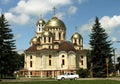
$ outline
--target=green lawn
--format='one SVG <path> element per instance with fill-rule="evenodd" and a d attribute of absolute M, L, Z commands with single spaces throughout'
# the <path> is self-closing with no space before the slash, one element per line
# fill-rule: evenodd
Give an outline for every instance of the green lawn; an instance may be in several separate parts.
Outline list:
<path fill-rule="evenodd" d="M 67 80 L 63 81 L 34 81 L 22 82 L 24 81 L 20 82 L 0 82 L 0 84 L 120 84 L 120 81 L 108 80 L 80 80 L 74 81 Z"/>

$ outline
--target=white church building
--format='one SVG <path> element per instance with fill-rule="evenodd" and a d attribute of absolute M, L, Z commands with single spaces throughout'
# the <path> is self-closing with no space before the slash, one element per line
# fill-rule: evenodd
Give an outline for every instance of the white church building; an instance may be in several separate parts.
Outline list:
<path fill-rule="evenodd" d="M 83 39 L 81 35 L 77 32 L 74 32 L 74 33 L 71 37 L 70 41 L 66 41 L 66 31 L 67 29 L 63 21 L 58 18 L 59 17 L 53 16 L 51 19 L 46 22 L 41 18 L 37 21 L 36 26 L 36 30 L 35 37 L 34 35 L 30 41 L 30 46 L 29 48 L 25 50 L 25 60 L 23 74 L 25 74 L 29 76 L 30 77 L 34 76 L 38 76 L 42 78 L 45 77 L 51 77 L 53 78 L 57 76 L 58 75 L 62 74 L 66 72 L 71 72 L 76 73 L 77 70 L 81 68 L 86 69 L 87 67 L 87 54 L 88 50 L 84 50 L 83 47 Z"/>

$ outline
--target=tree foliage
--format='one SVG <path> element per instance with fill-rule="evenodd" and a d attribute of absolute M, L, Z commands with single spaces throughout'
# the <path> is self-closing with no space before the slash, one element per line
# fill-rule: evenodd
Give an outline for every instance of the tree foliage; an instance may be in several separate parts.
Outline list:
<path fill-rule="evenodd" d="M 112 48 L 110 47 L 111 45 L 111 41 L 108 41 L 108 36 L 106 32 L 105 33 L 105 29 L 102 28 L 100 23 L 98 17 L 96 17 L 95 22 L 95 23 L 92 28 L 92 31 L 90 35 L 90 39 L 91 51 L 91 63 L 93 63 L 92 72 L 93 70 L 93 76 L 96 77 L 105 77 L 106 75 L 106 59 L 110 60 L 109 61 L 108 63 L 109 65 L 109 72 L 110 74 L 113 70 L 112 57 L 112 53 L 111 55 L 112 51 Z"/>
<path fill-rule="evenodd" d="M 14 44 L 15 40 L 13 40 L 13 38 L 14 37 L 12 33 L 12 30 L 8 27 L 11 25 L 9 25 L 7 20 L 5 18 L 4 14 L 1 14 L 0 19 L 0 78 L 11 76 L 12 76 L 14 71 L 17 69 L 17 65 L 18 61 L 17 62 L 19 54 L 15 51 L 15 42 Z"/>
<path fill-rule="evenodd" d="M 79 74 L 79 77 L 84 78 L 88 77 L 89 76 L 89 72 L 88 69 L 84 69 L 80 68 L 81 69 L 77 70 L 77 74 Z"/>

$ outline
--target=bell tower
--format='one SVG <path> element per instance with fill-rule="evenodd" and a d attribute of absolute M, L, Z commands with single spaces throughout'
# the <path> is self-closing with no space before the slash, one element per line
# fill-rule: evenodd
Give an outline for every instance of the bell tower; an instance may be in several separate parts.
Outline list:
<path fill-rule="evenodd" d="M 43 32 L 43 29 L 45 25 L 45 21 L 42 19 L 42 15 L 41 17 L 38 21 L 36 25 L 37 29 L 36 31 L 36 35 L 37 37 L 41 37 L 41 33 Z"/>

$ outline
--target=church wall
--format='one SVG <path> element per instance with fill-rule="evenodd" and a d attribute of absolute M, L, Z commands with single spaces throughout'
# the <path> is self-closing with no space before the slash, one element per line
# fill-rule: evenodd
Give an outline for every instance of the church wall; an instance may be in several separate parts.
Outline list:
<path fill-rule="evenodd" d="M 79 54 L 77 57 L 78 64 L 77 65 L 78 70 L 80 68 L 87 69 L 87 59 L 86 55 L 82 54 Z"/>
<path fill-rule="evenodd" d="M 36 64 L 35 62 L 36 68 L 37 70 L 42 69 L 42 58 L 41 54 L 37 54 L 36 59 Z"/>
<path fill-rule="evenodd" d="M 70 52 L 69 54 L 68 52 L 68 69 L 76 69 L 76 54 L 74 52 Z"/>
<path fill-rule="evenodd" d="M 60 53 L 59 51 L 59 64 L 60 68 L 64 69 L 68 69 L 68 57 L 66 52 L 65 51 L 61 51 Z M 64 60 L 64 61 L 63 62 L 63 60 Z"/>
<path fill-rule="evenodd" d="M 49 52 L 45 51 L 47 52 L 43 53 L 42 58 L 42 65 L 44 70 L 52 70 L 56 69 L 56 57 L 54 52 L 51 52 L 47 51 Z"/>
<path fill-rule="evenodd" d="M 87 58 L 84 54 L 82 61 L 83 59 L 83 63 L 82 67 L 83 69 L 87 69 Z"/>

